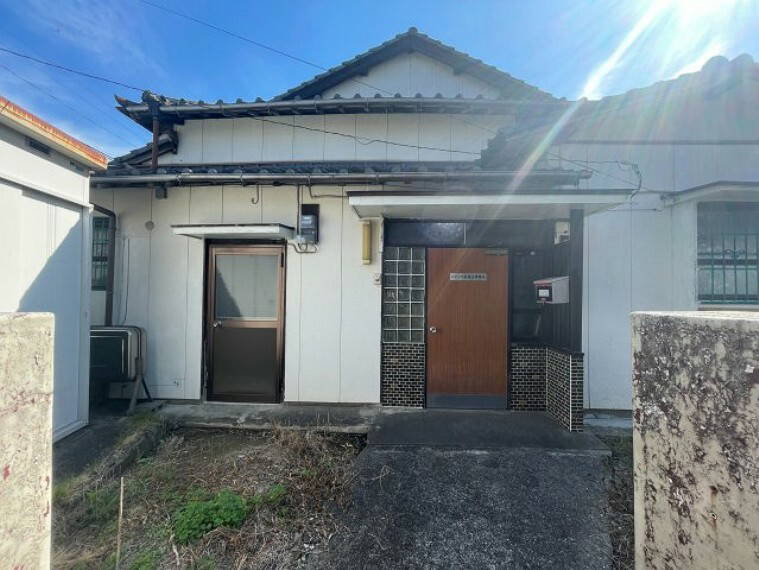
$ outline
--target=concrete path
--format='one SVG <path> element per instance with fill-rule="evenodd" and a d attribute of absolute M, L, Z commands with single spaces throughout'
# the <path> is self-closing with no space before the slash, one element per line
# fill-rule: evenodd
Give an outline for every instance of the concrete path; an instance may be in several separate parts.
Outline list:
<path fill-rule="evenodd" d="M 611 551 L 606 517 L 605 460 L 609 451 L 591 434 L 569 434 L 540 414 L 509 412 L 422 411 L 379 415 L 370 431 L 367 447 L 357 459 L 358 477 L 353 498 L 343 520 L 347 531 L 333 538 L 329 551 L 311 558 L 311 568 L 500 568 L 601 569 L 610 568 Z"/>
<path fill-rule="evenodd" d="M 364 433 L 368 432 L 375 419 L 381 412 L 382 408 L 378 405 L 324 405 L 302 404 L 266 404 L 206 402 L 200 403 L 178 403 L 164 402 L 157 412 L 171 422 L 175 422 L 187 427 L 231 428 L 250 429 L 269 429 L 275 425 L 297 429 L 311 429 L 316 428 L 334 432 Z"/>

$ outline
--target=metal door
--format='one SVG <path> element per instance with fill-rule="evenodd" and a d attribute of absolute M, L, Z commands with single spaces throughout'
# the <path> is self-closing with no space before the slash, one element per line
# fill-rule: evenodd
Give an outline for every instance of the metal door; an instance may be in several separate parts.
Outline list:
<path fill-rule="evenodd" d="M 284 309 L 284 246 L 210 245 L 208 259 L 206 334 L 209 378 L 207 396 L 209 400 L 273 402 L 279 401 L 282 371 Z"/>

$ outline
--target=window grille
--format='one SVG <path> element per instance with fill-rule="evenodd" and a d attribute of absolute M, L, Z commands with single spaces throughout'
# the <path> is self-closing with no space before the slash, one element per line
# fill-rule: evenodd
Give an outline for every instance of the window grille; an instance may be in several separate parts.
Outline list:
<path fill-rule="evenodd" d="M 91 286 L 92 290 L 105 290 L 107 286 L 108 264 L 108 259 L 110 248 L 110 219 L 106 217 L 92 217 L 92 255 Z"/>
<path fill-rule="evenodd" d="M 698 211 L 698 300 L 705 304 L 759 304 L 759 205 L 746 203 L 715 203 L 699 203 Z"/>
<path fill-rule="evenodd" d="M 383 343 L 425 343 L 425 296 L 426 250 L 422 248 L 400 247 L 386 247 L 383 256 L 383 290 L 382 311 Z"/>

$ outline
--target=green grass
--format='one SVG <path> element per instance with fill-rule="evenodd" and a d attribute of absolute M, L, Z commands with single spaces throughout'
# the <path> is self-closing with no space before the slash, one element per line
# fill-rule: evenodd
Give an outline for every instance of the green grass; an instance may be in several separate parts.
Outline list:
<path fill-rule="evenodd" d="M 187 543 L 197 539 L 215 528 L 224 527 L 239 528 L 248 515 L 248 507 L 240 495 L 228 490 L 222 490 L 209 500 L 190 500 L 176 513 L 173 523 L 176 538 L 179 543 Z"/>

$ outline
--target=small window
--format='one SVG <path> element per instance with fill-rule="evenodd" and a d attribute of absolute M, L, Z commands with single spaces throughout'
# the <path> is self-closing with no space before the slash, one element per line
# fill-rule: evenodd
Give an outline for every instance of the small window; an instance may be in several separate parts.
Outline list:
<path fill-rule="evenodd" d="M 409 247 L 385 247 L 383 262 L 382 339 L 386 343 L 423 344 L 425 339 L 425 294 L 426 252 L 425 248 Z"/>
<path fill-rule="evenodd" d="M 698 204 L 698 244 L 697 248 L 698 260 L 698 300 L 704 304 L 759 304 L 759 203 L 708 202 Z"/>
<path fill-rule="evenodd" d="M 27 140 L 27 145 L 34 150 L 43 154 L 47 155 L 51 155 L 51 148 L 33 139 L 29 138 Z"/>
<path fill-rule="evenodd" d="M 92 217 L 92 290 L 106 290 L 107 286 L 108 267 L 110 247 L 110 219 L 106 217 Z"/>

